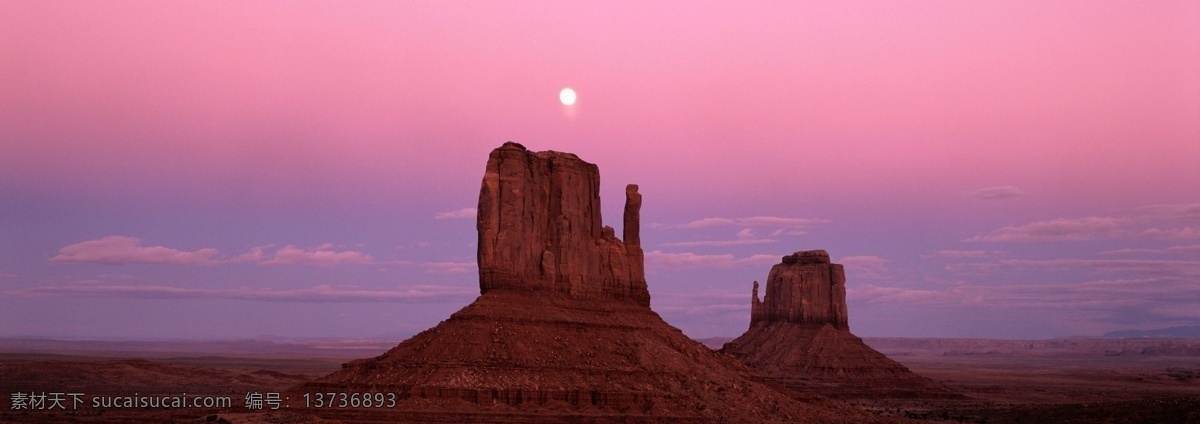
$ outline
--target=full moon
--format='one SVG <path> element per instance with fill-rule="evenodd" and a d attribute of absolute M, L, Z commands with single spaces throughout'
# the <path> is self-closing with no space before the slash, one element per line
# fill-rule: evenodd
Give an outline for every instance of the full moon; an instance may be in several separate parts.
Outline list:
<path fill-rule="evenodd" d="M 577 96 L 574 90 L 570 88 L 564 88 L 559 95 L 560 101 L 565 105 L 569 106 L 573 105 L 576 101 Z"/>

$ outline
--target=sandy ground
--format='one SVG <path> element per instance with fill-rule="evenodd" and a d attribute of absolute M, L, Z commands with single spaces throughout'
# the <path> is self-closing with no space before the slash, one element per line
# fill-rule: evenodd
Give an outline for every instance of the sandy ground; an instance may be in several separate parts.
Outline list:
<path fill-rule="evenodd" d="M 123 422 L 151 420 L 166 422 L 259 422 L 286 421 L 323 422 L 316 418 L 282 412 L 265 415 L 245 408 L 246 394 L 280 392 L 303 381 L 331 373 L 351 359 L 376 356 L 399 342 L 391 340 L 347 341 L 332 340 L 191 342 L 147 341 L 130 342 L 0 339 L 0 422 Z M 869 344 L 918 373 L 944 383 L 969 397 L 962 401 L 854 401 L 850 403 L 881 415 L 931 421 L 1007 423 L 1012 422 L 1200 422 L 1200 356 L 1191 346 L 1200 346 L 1200 340 L 1141 340 L 1114 348 L 1111 340 L 1075 340 L 1066 344 L 1041 344 L 1029 342 L 940 339 L 866 339 Z M 233 403 L 229 408 L 94 408 L 86 403 L 74 409 L 13 409 L 14 394 L 44 393 L 84 393 L 85 403 L 94 396 L 208 395 L 229 397 Z"/>
<path fill-rule="evenodd" d="M 861 407 L 890 411 L 904 416 L 967 422 L 1090 422 L 1111 423 L 1138 422 L 1200 422 L 1200 349 L 1200 340 L 1162 339 L 1137 340 L 1075 339 L 1054 342 L 960 339 L 866 339 L 869 344 L 918 373 L 942 382 L 971 399 L 960 402 L 856 402 Z"/>

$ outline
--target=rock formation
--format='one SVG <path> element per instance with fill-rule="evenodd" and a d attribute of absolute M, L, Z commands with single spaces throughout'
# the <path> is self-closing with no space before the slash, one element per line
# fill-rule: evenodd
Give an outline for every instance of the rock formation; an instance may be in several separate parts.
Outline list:
<path fill-rule="evenodd" d="M 916 374 L 867 345 L 849 331 L 845 289 L 845 274 L 842 265 L 831 263 L 828 253 L 823 250 L 799 252 L 786 256 L 769 271 L 764 299 L 759 301 L 757 280 L 753 283 L 751 301 L 751 327 L 741 336 L 725 345 L 721 350 L 736 357 L 744 363 L 794 390 L 815 392 L 834 398 L 947 398 L 956 396 L 941 384 Z"/>
<path fill-rule="evenodd" d="M 795 393 L 771 381 L 731 357 L 713 352 L 666 323 L 649 308 L 638 225 L 641 197 L 635 185 L 627 186 L 623 243 L 600 219 L 598 168 L 568 153 L 529 151 L 517 143 L 507 143 L 491 153 L 481 189 L 478 208 L 480 297 L 436 326 L 418 334 L 380 356 L 346 363 L 341 370 L 291 391 L 288 396 L 297 400 L 307 393 L 348 393 L 381 392 L 398 394 L 396 406 L 386 409 L 310 409 L 322 419 L 433 422 L 875 422 L 878 418 L 817 395 Z"/>
<path fill-rule="evenodd" d="M 758 282 L 754 281 L 751 317 L 751 328 L 757 322 L 777 322 L 829 324 L 836 328 L 849 330 L 845 295 L 845 274 L 842 264 L 832 264 L 828 253 L 823 250 L 797 252 L 784 257 L 782 263 L 772 267 L 769 276 L 765 303 L 758 300 Z"/>
<path fill-rule="evenodd" d="M 597 166 L 583 161 L 573 154 L 556 152 L 530 152 L 518 144 L 510 142 L 491 152 L 481 188 L 478 211 L 478 261 L 481 293 L 500 288 L 555 291 L 577 297 L 604 297 L 616 299 L 631 299 L 649 307 L 649 301 L 638 234 L 641 198 L 636 185 L 627 185 L 624 223 L 625 243 L 616 238 L 612 227 L 602 226 L 599 191 L 599 172 Z"/>

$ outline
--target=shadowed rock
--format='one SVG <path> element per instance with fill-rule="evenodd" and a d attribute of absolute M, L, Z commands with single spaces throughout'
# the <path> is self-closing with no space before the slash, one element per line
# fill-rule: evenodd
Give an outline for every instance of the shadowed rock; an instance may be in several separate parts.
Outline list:
<path fill-rule="evenodd" d="M 827 396 L 841 398 L 943 398 L 956 396 L 937 382 L 920 376 L 868 346 L 849 331 L 844 272 L 842 265 L 832 263 L 827 252 L 822 250 L 796 252 L 785 257 L 770 270 L 763 300 L 759 300 L 759 283 L 755 281 L 752 287 L 750 328 L 742 335 L 724 346 L 721 350 L 736 357 L 744 363 L 794 390 L 814 391 Z"/>

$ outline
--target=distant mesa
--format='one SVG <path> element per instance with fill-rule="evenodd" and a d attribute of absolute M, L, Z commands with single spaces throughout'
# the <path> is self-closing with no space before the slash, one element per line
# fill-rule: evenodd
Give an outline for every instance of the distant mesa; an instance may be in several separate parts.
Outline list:
<path fill-rule="evenodd" d="M 758 300 L 759 283 L 755 281 L 752 286 L 750 327 L 743 335 L 724 345 L 722 351 L 732 355 L 751 367 L 797 391 L 813 391 L 829 397 L 850 399 L 911 398 L 957 398 L 948 388 L 932 380 L 918 375 L 870 347 L 849 331 L 844 267 L 831 262 L 829 254 L 823 250 L 800 251 L 785 257 L 770 270 L 763 300 Z"/>
<path fill-rule="evenodd" d="M 641 196 L 636 185 L 627 186 L 622 242 L 601 220 L 598 167 L 568 153 L 531 151 L 511 141 L 491 152 L 482 182 L 478 208 L 480 297 L 436 326 L 419 333 L 380 356 L 346 363 L 341 370 L 295 389 L 293 400 L 306 393 L 396 392 L 397 404 L 385 411 L 362 408 L 354 410 L 309 409 L 320 416 L 334 419 L 427 422 L 874 422 L 878 419 L 857 409 L 813 394 L 798 394 L 768 380 L 728 355 L 719 354 L 688 338 L 650 309 L 639 231 Z"/>
<path fill-rule="evenodd" d="M 1195 339 L 1200 339 L 1200 326 L 1179 326 L 1166 328 L 1147 330 L 1125 330 L 1108 332 L 1103 335 L 1104 338 L 1172 338 Z"/>

